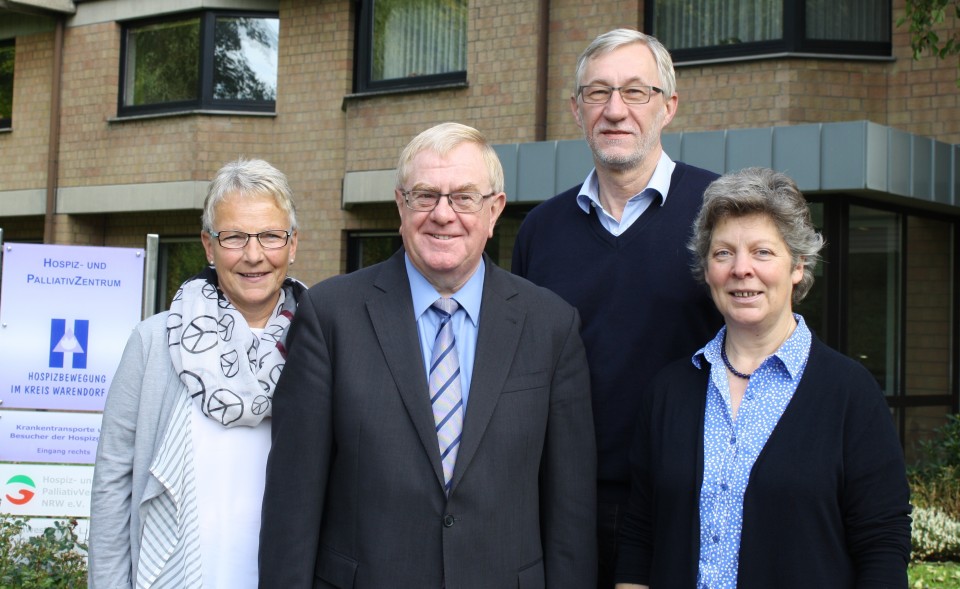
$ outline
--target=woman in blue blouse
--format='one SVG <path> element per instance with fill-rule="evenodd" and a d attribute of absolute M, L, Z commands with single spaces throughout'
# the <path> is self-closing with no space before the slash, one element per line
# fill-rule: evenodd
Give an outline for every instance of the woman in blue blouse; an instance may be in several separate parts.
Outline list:
<path fill-rule="evenodd" d="M 906 587 L 910 542 L 909 494 L 901 448 L 883 395 L 871 374 L 861 365 L 831 349 L 814 336 L 792 306 L 809 292 L 823 239 L 813 228 L 804 198 L 790 178 L 768 169 L 753 168 L 719 178 L 707 188 L 689 247 L 698 260 L 693 273 L 705 282 L 726 324 L 700 351 L 665 368 L 644 396 L 633 451 L 633 484 L 618 554 L 617 587 L 725 589 Z"/>

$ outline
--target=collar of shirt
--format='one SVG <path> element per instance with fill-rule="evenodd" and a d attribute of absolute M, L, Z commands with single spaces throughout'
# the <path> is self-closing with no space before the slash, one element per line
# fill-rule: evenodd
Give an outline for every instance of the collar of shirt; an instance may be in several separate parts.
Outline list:
<path fill-rule="evenodd" d="M 671 178 L 676 165 L 665 151 L 661 151 L 659 160 L 649 183 L 644 189 L 653 188 L 661 195 L 661 206 L 665 203 L 669 191 Z M 586 178 L 577 197 L 577 204 L 585 213 L 589 214 L 592 205 L 604 211 L 599 199 L 599 187 L 595 167 Z M 642 191 L 630 199 L 630 203 L 640 200 Z"/>
<path fill-rule="evenodd" d="M 485 261 L 481 258 L 478 268 L 470 278 L 453 296 L 453 297 L 476 329 L 478 325 L 485 273 Z M 410 261 L 409 256 L 405 254 L 405 262 L 413 303 L 414 317 L 418 320 L 441 295 L 436 290 Z M 427 315 L 431 323 L 439 327 L 439 320 L 434 312 Z"/>
<path fill-rule="evenodd" d="M 460 306 L 451 319 L 453 326 L 460 369 L 461 392 L 464 411 L 467 410 L 475 356 L 479 318 L 485 274 L 485 262 L 481 259 L 480 265 L 471 277 L 453 296 Z M 421 353 L 423 361 L 424 374 L 429 375 L 429 363 L 440 322 L 440 316 L 436 313 L 426 311 L 440 296 L 436 290 L 413 265 L 405 254 L 405 264 L 410 285 Z"/>
<path fill-rule="evenodd" d="M 794 313 L 794 317 L 797 322 L 797 327 L 787 340 L 769 357 L 762 363 L 761 367 L 772 361 L 779 361 L 789 374 L 791 379 L 796 380 L 802 373 L 808 358 L 812 339 L 812 335 L 802 316 Z M 721 365 L 720 347 L 723 343 L 726 327 L 725 325 L 713 339 L 693 355 L 692 362 L 698 368 L 702 368 L 702 361 L 705 360 L 712 365 Z"/>

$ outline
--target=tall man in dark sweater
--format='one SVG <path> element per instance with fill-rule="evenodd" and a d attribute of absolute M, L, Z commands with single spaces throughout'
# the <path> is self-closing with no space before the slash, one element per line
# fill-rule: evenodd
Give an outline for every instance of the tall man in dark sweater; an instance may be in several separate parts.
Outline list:
<path fill-rule="evenodd" d="M 654 38 L 632 30 L 618 29 L 598 36 L 578 59 L 575 89 L 570 101 L 572 113 L 593 153 L 595 168 L 581 185 L 553 197 L 530 212 L 520 228 L 513 255 L 513 272 L 551 289 L 579 309 L 583 321 L 582 335 L 588 354 L 598 452 L 598 539 L 600 553 L 599 589 L 612 589 L 617 530 L 629 492 L 629 453 L 641 393 L 657 371 L 673 359 L 693 353 L 715 334 L 722 322 L 705 288 L 693 281 L 686 244 L 705 189 L 717 174 L 670 159 L 661 147 L 661 133 L 675 115 L 678 102 L 673 65 L 668 51 Z"/>

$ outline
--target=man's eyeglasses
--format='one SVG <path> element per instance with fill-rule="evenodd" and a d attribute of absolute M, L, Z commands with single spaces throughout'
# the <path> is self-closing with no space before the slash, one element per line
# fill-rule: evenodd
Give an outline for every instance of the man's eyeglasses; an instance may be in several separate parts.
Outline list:
<path fill-rule="evenodd" d="M 610 99 L 614 91 L 618 91 L 623 102 L 627 104 L 645 104 L 650 101 L 654 93 L 663 93 L 663 89 L 653 86 L 647 85 L 643 85 L 620 87 L 612 87 L 604 85 L 586 85 L 579 87 L 578 92 L 584 103 L 591 104 L 606 104 Z"/>
<path fill-rule="evenodd" d="M 423 212 L 433 211 L 438 205 L 441 197 L 446 197 L 451 208 L 458 213 L 475 213 L 481 210 L 484 200 L 496 194 L 496 191 L 485 195 L 478 192 L 457 192 L 445 194 L 434 191 L 419 190 L 401 191 L 406 206 L 413 210 Z"/>
<path fill-rule="evenodd" d="M 288 243 L 289 237 L 293 234 L 289 230 L 268 230 L 257 233 L 248 233 L 230 230 L 231 231 L 209 232 L 210 236 L 216 238 L 221 246 L 227 249 L 241 249 L 245 247 L 251 237 L 256 237 L 260 245 L 265 249 L 278 249 L 283 247 Z"/>

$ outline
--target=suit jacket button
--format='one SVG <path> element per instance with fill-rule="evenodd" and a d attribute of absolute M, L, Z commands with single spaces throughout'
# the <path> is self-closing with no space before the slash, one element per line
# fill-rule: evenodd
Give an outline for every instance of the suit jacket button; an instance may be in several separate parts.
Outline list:
<path fill-rule="evenodd" d="M 455 522 L 455 519 L 453 515 L 448 514 L 444 516 L 443 521 L 443 525 L 448 528 L 453 526 Z"/>

